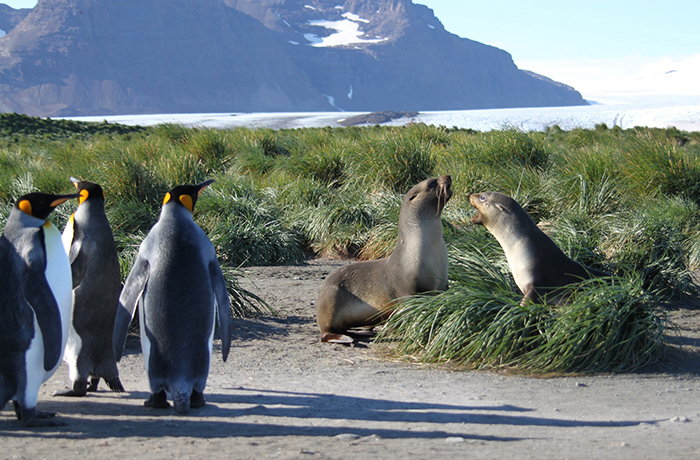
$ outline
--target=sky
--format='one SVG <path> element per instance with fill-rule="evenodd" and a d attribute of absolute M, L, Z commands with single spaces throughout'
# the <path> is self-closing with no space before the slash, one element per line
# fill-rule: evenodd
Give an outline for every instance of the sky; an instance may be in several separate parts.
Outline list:
<path fill-rule="evenodd" d="M 700 1 L 694 0 L 413 0 L 431 8 L 447 30 L 459 36 L 497 47 L 509 52 L 520 69 L 530 70 L 572 86 L 588 100 L 611 101 L 625 96 L 642 95 L 700 95 L 700 34 L 697 30 L 697 20 L 700 16 Z"/>
<path fill-rule="evenodd" d="M 588 100 L 608 103 L 639 95 L 700 95 L 700 34 L 697 30 L 697 20 L 700 16 L 700 0 L 412 0 L 431 8 L 447 30 L 459 36 L 500 48 L 510 53 L 518 68 L 535 72 L 574 87 Z M 15 8 L 32 8 L 37 0 L 12 0 L 3 2 Z"/>

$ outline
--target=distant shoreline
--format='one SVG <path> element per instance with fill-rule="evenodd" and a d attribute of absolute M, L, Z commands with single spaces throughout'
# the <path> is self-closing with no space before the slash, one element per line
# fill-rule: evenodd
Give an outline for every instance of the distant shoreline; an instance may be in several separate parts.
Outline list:
<path fill-rule="evenodd" d="M 415 112 L 399 118 L 392 118 L 379 125 L 386 126 L 400 126 L 411 123 L 423 123 L 431 125 L 488 131 L 512 127 L 527 131 L 543 131 L 555 125 L 565 130 L 578 128 L 591 129 L 603 123 L 611 128 L 615 126 L 628 129 L 638 126 L 661 128 L 674 127 L 686 131 L 700 131 L 700 96 L 677 97 L 668 98 L 639 98 L 626 103 L 604 105 L 598 104 L 583 106 L 466 110 L 462 111 L 435 111 Z M 170 114 L 154 114 L 64 117 L 73 120 L 98 122 L 105 121 L 130 125 L 148 126 L 166 123 L 174 123 L 192 127 L 227 129 L 242 127 L 254 129 L 258 128 L 283 129 L 322 127 L 343 127 L 343 121 L 353 117 L 367 117 L 371 112 L 309 112 L 247 113 L 229 112 L 224 113 Z"/>

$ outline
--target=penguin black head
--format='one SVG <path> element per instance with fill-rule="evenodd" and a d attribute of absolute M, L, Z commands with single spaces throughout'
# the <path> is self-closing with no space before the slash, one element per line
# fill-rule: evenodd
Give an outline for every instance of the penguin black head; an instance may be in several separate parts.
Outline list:
<path fill-rule="evenodd" d="M 70 179 L 74 186 L 78 189 L 80 198 L 78 203 L 81 204 L 88 199 L 99 199 L 104 200 L 104 194 L 103 190 L 100 185 L 92 182 L 86 181 L 81 181 L 72 177 Z"/>
<path fill-rule="evenodd" d="M 47 219 L 51 212 L 59 205 L 70 199 L 79 197 L 79 194 L 73 194 L 59 195 L 35 192 L 21 196 L 15 203 L 14 207 L 19 210 L 33 217 L 41 219 Z"/>
<path fill-rule="evenodd" d="M 184 206 L 191 212 L 193 212 L 194 207 L 200 193 L 209 185 L 214 182 L 213 178 L 196 185 L 179 185 L 175 187 L 166 194 L 164 199 L 163 206 L 172 203 Z"/>

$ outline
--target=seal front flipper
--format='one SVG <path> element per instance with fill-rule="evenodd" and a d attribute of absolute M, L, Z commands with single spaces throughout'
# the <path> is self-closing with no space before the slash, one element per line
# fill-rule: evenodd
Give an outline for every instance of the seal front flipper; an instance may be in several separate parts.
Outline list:
<path fill-rule="evenodd" d="M 55 367 L 61 358 L 63 347 L 62 341 L 63 337 L 61 317 L 58 304 L 44 274 L 44 267 L 33 265 L 27 273 L 27 277 L 25 281 L 24 292 L 25 299 L 34 312 L 36 320 L 41 331 L 44 348 L 44 370 L 49 371 Z"/>
<path fill-rule="evenodd" d="M 321 342 L 329 343 L 344 344 L 350 344 L 354 343 L 354 339 L 348 335 L 331 333 L 323 333 L 321 336 Z"/>
<path fill-rule="evenodd" d="M 217 260 L 212 260 L 209 264 L 209 271 L 212 288 L 216 298 L 222 345 L 222 351 L 223 361 L 226 361 L 229 353 L 231 340 L 231 315 L 230 302 L 226 286 L 226 282 Z"/>
<path fill-rule="evenodd" d="M 137 306 L 147 286 L 149 274 L 149 265 L 146 259 L 138 257 L 131 270 L 122 290 L 119 300 L 119 305 L 115 321 L 113 340 L 114 355 L 117 361 L 120 361 L 124 348 L 129 325 L 131 322 Z"/>
<path fill-rule="evenodd" d="M 540 303 L 540 297 L 533 285 L 529 283 L 526 287 L 524 291 L 524 295 L 520 303 L 520 306 L 525 306 L 529 303 L 534 304 Z"/>

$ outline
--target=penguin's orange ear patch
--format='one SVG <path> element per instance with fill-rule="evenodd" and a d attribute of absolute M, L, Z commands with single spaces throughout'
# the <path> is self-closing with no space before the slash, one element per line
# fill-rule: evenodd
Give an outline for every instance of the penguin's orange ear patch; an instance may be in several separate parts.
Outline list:
<path fill-rule="evenodd" d="M 171 199 L 171 196 L 169 192 L 167 192 L 164 198 L 163 204 L 167 204 Z"/>
<path fill-rule="evenodd" d="M 18 205 L 19 209 L 23 211 L 25 213 L 31 216 L 32 216 L 32 206 L 29 200 L 22 200 Z"/>
<path fill-rule="evenodd" d="M 81 204 L 88 199 L 89 195 L 89 194 L 88 190 L 84 189 L 80 191 L 79 204 Z"/>
<path fill-rule="evenodd" d="M 179 198 L 180 202 L 189 210 L 193 213 L 193 200 L 191 196 L 187 195 L 180 195 Z"/>

